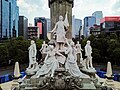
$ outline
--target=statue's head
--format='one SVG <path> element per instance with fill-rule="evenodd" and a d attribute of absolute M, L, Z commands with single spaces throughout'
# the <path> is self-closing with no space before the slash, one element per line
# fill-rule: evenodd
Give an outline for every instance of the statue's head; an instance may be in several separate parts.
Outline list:
<path fill-rule="evenodd" d="M 91 45 L 90 44 L 90 41 L 88 39 L 87 44 Z"/>
<path fill-rule="evenodd" d="M 48 45 L 50 50 L 54 49 L 55 45 L 55 43 L 53 42 L 49 42 Z"/>
<path fill-rule="evenodd" d="M 75 43 L 73 41 L 69 44 L 73 47 L 74 47 Z"/>
<path fill-rule="evenodd" d="M 49 49 L 52 49 L 50 50 L 54 49 L 54 45 L 49 45 Z"/>
<path fill-rule="evenodd" d="M 79 41 L 77 41 L 77 44 L 79 44 Z"/>
<path fill-rule="evenodd" d="M 59 18 L 60 21 L 63 21 L 63 16 L 60 15 Z"/>
<path fill-rule="evenodd" d="M 45 41 L 43 41 L 43 44 L 45 44 Z"/>
<path fill-rule="evenodd" d="M 31 45 L 35 43 L 35 41 L 33 40 L 31 40 Z"/>

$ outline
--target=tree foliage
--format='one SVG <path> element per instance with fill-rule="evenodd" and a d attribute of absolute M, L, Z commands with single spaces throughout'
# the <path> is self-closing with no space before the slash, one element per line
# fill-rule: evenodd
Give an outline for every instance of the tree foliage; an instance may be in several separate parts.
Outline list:
<path fill-rule="evenodd" d="M 86 40 L 90 40 L 91 41 L 91 45 L 93 49 L 93 55 L 92 53 L 93 58 L 93 62 L 100 63 L 105 63 L 109 61 L 111 61 L 113 65 L 114 64 L 120 64 L 116 62 L 120 62 L 120 41 L 118 36 L 114 33 L 113 33 L 109 35 L 102 33 L 104 34 L 100 34 L 96 36 L 92 35 Z M 84 39 L 83 42 L 85 43 Z"/>
<path fill-rule="evenodd" d="M 30 41 L 26 40 L 22 37 L 17 37 L 19 38 L 14 38 L 7 40 L 6 40 L 1 43 L 0 44 L 0 66 L 5 66 L 11 63 L 12 64 L 13 64 L 18 61 L 20 63 L 27 63 L 29 61 L 28 52 L 28 48 L 30 45 Z M 36 40 L 37 48 L 40 48 L 42 43 L 42 40 Z"/>

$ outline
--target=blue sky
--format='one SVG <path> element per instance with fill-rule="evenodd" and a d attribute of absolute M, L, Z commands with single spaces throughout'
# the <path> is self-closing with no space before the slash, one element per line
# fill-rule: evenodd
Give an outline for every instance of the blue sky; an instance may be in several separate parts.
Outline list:
<path fill-rule="evenodd" d="M 115 15 L 120 16 L 120 0 L 74 0 L 73 16 L 74 14 L 76 18 L 81 19 L 83 20 L 85 16 L 89 16 L 92 15 L 93 12 L 98 11 L 103 11 L 103 15 L 106 16 L 111 16 Z M 39 17 L 37 16 L 49 18 L 50 16 L 50 9 L 48 7 L 48 0 L 18 0 L 18 5 L 20 9 L 20 15 L 24 15 L 25 16 L 29 19 L 29 23 L 32 23 L 32 25 L 34 21 L 34 17 Z"/>

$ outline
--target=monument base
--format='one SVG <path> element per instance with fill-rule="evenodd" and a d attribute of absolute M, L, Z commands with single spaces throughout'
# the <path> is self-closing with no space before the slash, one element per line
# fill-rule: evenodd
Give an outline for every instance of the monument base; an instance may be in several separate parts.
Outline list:
<path fill-rule="evenodd" d="M 66 72 L 64 68 L 58 68 L 55 72 L 54 77 L 49 77 L 45 76 L 37 78 L 28 78 L 24 80 L 24 81 L 20 86 L 20 90 L 97 90 L 97 87 L 96 89 L 94 82 L 90 79 L 92 78 L 86 78 L 74 77 L 70 76 L 70 75 L 67 71 Z"/>

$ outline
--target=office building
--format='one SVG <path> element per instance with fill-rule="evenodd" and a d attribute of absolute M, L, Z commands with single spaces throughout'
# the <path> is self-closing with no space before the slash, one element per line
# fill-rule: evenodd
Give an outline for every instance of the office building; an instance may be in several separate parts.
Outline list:
<path fill-rule="evenodd" d="M 1 20 L 2 20 L 1 25 L 2 25 L 1 36 L 3 38 L 8 38 L 9 34 L 8 32 L 9 30 L 9 2 L 6 0 L 2 0 L 1 5 L 1 12 L 2 10 L 1 15 L 2 13 Z"/>
<path fill-rule="evenodd" d="M 2 38 L 2 6 L 1 3 L 2 5 L 2 0 L 0 2 L 0 41 Z"/>
<path fill-rule="evenodd" d="M 34 39 L 39 39 L 40 37 L 39 27 L 35 26 L 29 26 L 28 29 L 28 39 L 31 39 L 29 40 Z"/>
<path fill-rule="evenodd" d="M 45 17 L 38 17 L 34 18 L 34 20 L 35 26 L 39 27 L 40 33 L 40 39 L 41 39 L 45 40 L 47 37 L 47 21 Z"/>
<path fill-rule="evenodd" d="M 48 17 L 46 20 L 47 20 L 47 32 L 51 31 L 51 21 Z"/>
<path fill-rule="evenodd" d="M 72 17 L 72 37 L 75 38 L 79 38 L 80 37 L 80 33 L 82 28 L 82 20 L 80 19 L 76 19 L 74 15 Z"/>
<path fill-rule="evenodd" d="M 90 34 L 95 35 L 96 35 L 100 34 L 101 30 L 100 29 L 100 25 L 94 24 L 93 27 L 90 27 Z"/>
<path fill-rule="evenodd" d="M 110 17 L 105 17 L 101 19 L 101 25 L 100 23 L 101 31 L 101 32 L 110 33 L 115 33 L 120 35 L 120 16 L 108 16 Z"/>
<path fill-rule="evenodd" d="M 17 1 L 15 0 L 0 0 L 0 39 L 9 38 L 13 37 L 17 37 L 18 35 L 18 26 L 19 12 L 19 7 L 17 5 Z"/>
<path fill-rule="evenodd" d="M 26 40 L 28 37 L 27 38 L 28 34 L 28 19 L 24 16 L 19 16 L 19 23 L 18 32 L 18 36 L 23 36 Z"/>
<path fill-rule="evenodd" d="M 94 27 L 92 26 L 94 25 L 96 21 L 95 17 L 91 16 L 88 16 L 84 18 L 84 25 L 83 30 L 83 34 L 87 39 L 90 35 L 90 27 Z"/>
<path fill-rule="evenodd" d="M 93 13 L 92 16 L 94 16 L 96 19 L 95 24 L 100 25 L 100 21 L 103 17 L 103 15 L 102 11 L 97 11 Z"/>

